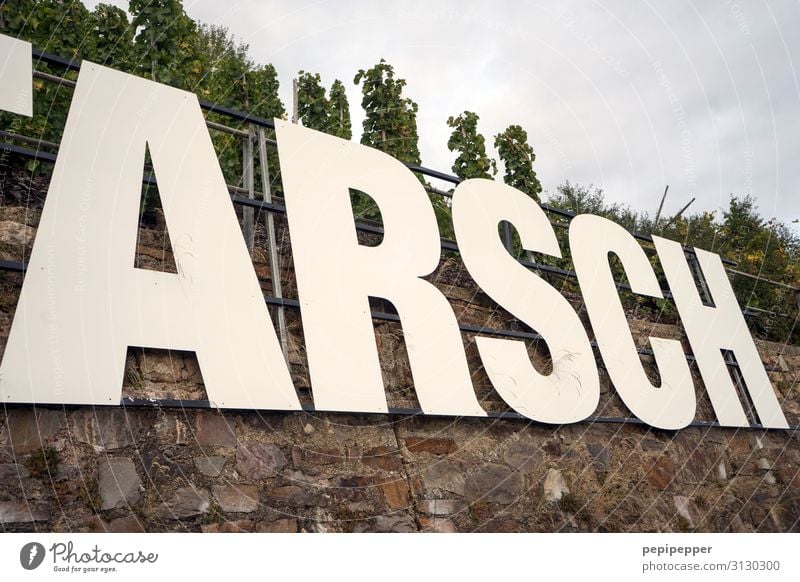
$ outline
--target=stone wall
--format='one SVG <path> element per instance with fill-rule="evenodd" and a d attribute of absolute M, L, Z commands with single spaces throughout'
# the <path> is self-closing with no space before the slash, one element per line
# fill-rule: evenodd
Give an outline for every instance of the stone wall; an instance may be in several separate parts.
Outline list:
<path fill-rule="evenodd" d="M 518 420 L 475 419 L 312 413 L 219 413 L 213 410 L 100 407 L 39 408 L 9 405 L 0 416 L 0 525 L 3 531 L 397 531 L 800 531 L 800 441 L 792 432 L 697 428 L 668 433 L 634 423 L 585 423 L 553 428 Z M 125 396 L 203 400 L 206 396 L 198 363 L 192 354 L 130 348 L 123 390 Z M 431 280 L 446 293 L 460 322 L 500 329 L 525 329 L 474 287 L 456 256 L 447 256 Z M 0 212 L 0 259 L 19 260 L 29 254 L 38 219 L 44 183 L 25 183 L 24 199 L 17 190 L 5 193 Z M 376 320 L 376 340 L 384 369 L 390 406 L 417 407 L 400 325 Z M 800 364 L 800 347 L 757 341 L 790 423 L 800 424 L 796 377 Z M 138 267 L 174 270 L 163 222 L 156 214 L 140 233 Z M 681 326 L 650 306 L 630 302 L 631 327 L 640 346 L 649 335 L 685 339 Z M 299 314 L 287 309 L 290 333 L 289 358 L 298 394 L 305 403 L 312 403 Z M 18 273 L 0 273 L 0 350 L 5 345 L 22 279 Z M 477 394 L 487 410 L 506 410 L 477 361 L 472 334 L 463 334 Z M 602 391 L 598 417 L 631 417 L 601 369 Z M 282 220 L 278 220 L 285 294 L 295 298 L 289 243 Z M 254 263 L 266 294 L 272 292 L 261 216 Z M 702 383 L 694 370 L 698 399 L 698 419 L 714 420 Z M 538 369 L 548 370 L 547 346 L 530 343 L 529 351 Z M 565 283 L 562 291 L 580 308 L 574 285 Z M 642 357 L 650 373 L 657 376 L 650 360 Z M 384 312 L 392 306 L 378 302 L 375 307 Z"/>

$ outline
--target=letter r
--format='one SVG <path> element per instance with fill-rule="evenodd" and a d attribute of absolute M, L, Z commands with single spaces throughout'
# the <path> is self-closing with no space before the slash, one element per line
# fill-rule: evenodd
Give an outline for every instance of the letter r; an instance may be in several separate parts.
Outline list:
<path fill-rule="evenodd" d="M 362 412 L 387 412 L 387 405 L 368 297 L 380 297 L 391 301 L 399 313 L 419 404 L 427 414 L 486 416 L 475 397 L 458 324 L 447 300 L 437 288 L 422 278 L 436 269 L 441 255 L 438 229 L 433 209 L 421 184 L 407 168 L 385 153 L 276 119 L 279 153 L 314 402 L 317 409 Z M 364 191 L 376 201 L 383 216 L 384 240 L 375 248 L 358 244 L 349 190 Z"/>

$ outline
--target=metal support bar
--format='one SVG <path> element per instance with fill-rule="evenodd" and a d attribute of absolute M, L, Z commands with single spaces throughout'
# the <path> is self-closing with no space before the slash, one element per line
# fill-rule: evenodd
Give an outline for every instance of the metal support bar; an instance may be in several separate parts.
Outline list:
<path fill-rule="evenodd" d="M 256 117 L 237 110 L 201 100 L 201 107 L 210 112 L 226 116 L 230 118 L 254 124 L 260 127 L 274 127 L 272 121 Z M 38 61 L 76 71 L 80 69 L 80 63 L 66 59 L 34 49 L 33 55 Z M 4 144 L 4 151 L 16 153 L 39 161 L 54 162 L 56 156 L 43 152 L 36 152 Z M 457 177 L 424 167 L 411 164 L 405 164 L 409 169 L 418 173 L 457 184 L 462 181 Z M 40 79 L 73 87 L 74 81 L 39 71 L 33 72 Z M 225 132 L 242 137 L 250 134 L 242 130 L 238 130 L 215 122 L 207 121 L 207 126 L 211 129 Z M 800 289 L 779 282 L 766 279 L 730 268 L 730 272 L 762 281 L 789 289 L 797 293 Z M 568 218 L 574 217 L 576 213 L 541 204 L 542 208 L 549 213 Z M 254 189 L 229 186 L 232 191 L 255 195 Z M 632 232 L 633 237 L 652 243 L 652 236 Z M 24 136 L 14 136 L 14 138 L 33 145 L 36 140 Z M 40 140 L 35 145 L 57 148 L 57 144 Z M 450 195 L 450 193 L 428 186 L 428 190 L 444 196 Z M 443 240 L 442 247 L 447 250 L 457 250 L 456 246 Z M 745 315 L 754 316 L 758 310 L 752 308 L 744 309 Z M 694 256 L 693 248 L 683 247 L 688 256 Z M 722 258 L 723 264 L 736 265 L 734 261 Z M 504 237 L 507 248 L 509 245 L 508 232 L 504 232 Z M 276 145 L 276 141 L 264 138 L 266 144 Z M 561 270 L 564 276 L 574 276 L 572 272 Z M 541 268 L 546 272 L 554 272 L 547 268 Z M 624 289 L 628 286 L 618 286 Z M 786 314 L 776 314 L 782 316 Z"/>
<path fill-rule="evenodd" d="M 75 88 L 77 84 L 75 81 L 40 71 L 34 70 L 32 74 L 36 78 L 57 84 L 63 85 L 70 88 Z M 237 129 L 215 122 L 206 120 L 206 126 L 210 129 L 226 133 L 240 137 L 246 137 L 249 133 L 243 130 Z M 207 104 L 209 112 L 217 112 L 217 106 L 212 104 Z M 269 145 L 277 145 L 276 140 L 266 140 Z M 59 147 L 58 144 L 54 144 L 48 147 Z"/>
<path fill-rule="evenodd" d="M 282 287 L 280 271 L 279 255 L 277 247 L 276 232 L 273 212 L 265 212 L 267 231 L 270 268 L 273 295 L 277 298 L 282 299 Z M 263 195 L 265 203 L 272 204 L 270 181 L 270 174 L 268 164 L 268 158 L 266 146 L 267 140 L 264 128 L 259 127 L 257 131 Z M 288 365 L 288 334 L 283 305 L 278 305 L 277 310 L 278 325 L 280 341 L 284 357 Z"/>
<path fill-rule="evenodd" d="M 249 131 L 242 144 L 243 180 L 243 185 L 247 192 L 249 199 L 255 200 L 254 173 L 254 154 L 252 136 L 252 131 Z M 244 236 L 247 248 L 252 257 L 255 237 L 254 220 L 254 208 L 246 206 L 243 209 L 243 224 Z"/>
<path fill-rule="evenodd" d="M 15 133 L 2 130 L 0 130 L 0 138 L 8 139 L 34 146 L 38 148 L 43 147 L 58 149 L 60 146 L 56 143 L 29 137 Z"/>
<path fill-rule="evenodd" d="M 54 65 L 69 70 L 79 71 L 80 67 L 80 61 L 68 59 L 39 50 L 40 49 L 32 48 L 32 57 L 37 62 L 43 62 L 50 65 Z"/>
<path fill-rule="evenodd" d="M 212 113 L 217 113 L 239 121 L 250 123 L 260 127 L 274 129 L 274 122 L 248 113 L 200 99 L 199 104 L 205 110 Z M 69 70 L 80 70 L 80 62 L 72 61 L 34 49 L 33 56 L 40 61 L 63 67 Z M 457 184 L 463 181 L 458 177 L 421 166 L 410 164 L 404 164 L 412 171 L 424 175 Z M 575 213 L 540 203 L 540 207 L 548 213 L 572 219 Z M 635 238 L 652 243 L 652 236 L 634 232 L 630 232 Z M 738 263 L 721 257 L 723 264 L 734 265 Z M 692 247 L 684 247 L 688 252 L 693 252 Z M 57 78 L 61 83 L 61 78 Z"/>
<path fill-rule="evenodd" d="M 462 180 L 455 176 L 421 166 L 410 164 L 405 164 L 408 169 L 414 172 L 427 176 L 435 178 L 455 184 L 459 184 Z"/>
<path fill-rule="evenodd" d="M 503 239 L 504 245 L 510 254 L 514 257 L 513 238 L 511 227 L 511 224 L 507 221 L 502 221 L 502 225 Z"/>
<path fill-rule="evenodd" d="M 796 293 L 800 292 L 800 288 L 789 285 L 785 283 L 764 278 L 758 275 L 755 275 L 741 271 L 732 268 L 728 268 L 727 271 L 731 273 L 749 278 L 757 281 L 766 283 L 786 289 Z"/>
<path fill-rule="evenodd" d="M 697 257 L 694 253 L 684 252 L 684 254 L 698 289 L 703 305 L 713 307 L 714 305 L 712 294 L 711 294 L 701 268 L 697 259 Z"/>
<path fill-rule="evenodd" d="M 543 339 L 541 335 L 533 331 L 504 330 L 458 323 L 459 331 L 467 333 L 491 335 L 516 339 L 537 341 Z M 265 296 L 265 301 L 268 305 L 272 305 L 295 309 L 300 309 L 300 302 L 295 299 L 281 299 L 274 297 Z M 376 311 L 371 311 L 371 317 L 379 321 L 400 322 L 399 315 Z M 647 356 L 654 356 L 653 350 L 646 348 L 637 348 L 637 354 Z M 684 353 L 685 358 L 689 364 L 693 364 L 697 361 L 693 355 Z M 761 362 L 767 372 L 776 372 L 781 370 L 776 367 L 770 366 Z M 598 348 L 597 342 L 591 339 L 590 344 L 593 348 Z M 736 366 L 737 364 L 726 360 L 726 364 L 730 366 Z M 603 363 L 598 357 L 598 363 Z"/>
<path fill-rule="evenodd" d="M 245 225 L 245 238 L 251 251 L 254 243 L 253 211 L 255 207 L 266 210 L 274 297 L 265 297 L 266 303 L 277 306 L 282 348 L 287 358 L 287 333 L 284 315 L 284 307 L 299 307 L 298 300 L 284 299 L 282 295 L 273 212 L 285 212 L 285 207 L 273 203 L 269 186 L 269 174 L 266 151 L 266 144 L 276 145 L 275 141 L 266 138 L 263 128 L 274 128 L 274 122 L 241 111 L 200 100 L 201 109 L 250 124 L 247 132 L 210 121 L 206 125 L 211 129 L 246 138 L 243 147 L 243 188 L 228 186 L 231 190 L 246 193 L 248 198 L 232 197 L 233 202 L 244 205 Z M 741 372 L 735 359 L 726 353 L 725 361 L 739 390 L 751 421 L 751 429 L 764 429 L 757 422 L 756 414 L 748 399 Z M 206 401 L 160 400 L 126 398 L 120 403 L 127 406 L 179 406 L 189 408 L 207 408 L 212 406 Z M 264 201 L 258 204 L 255 199 L 253 139 L 253 126 L 258 126 L 259 154 L 262 166 Z M 459 325 L 461 331 L 536 340 L 541 339 L 538 333 L 512 330 L 496 330 L 479 326 Z M 0 144 L 4 153 L 13 153 L 39 161 L 54 163 L 56 158 L 54 154 L 7 144 Z M 692 247 L 683 247 L 705 302 L 711 303 L 711 296 Z M 80 70 L 80 63 L 34 49 L 33 56 L 37 61 L 75 71 Z M 420 166 L 405 164 L 411 171 L 455 184 L 462 182 L 457 177 Z M 40 71 L 33 72 L 35 78 L 73 88 L 77 85 L 75 81 Z M 576 277 L 573 272 L 527 261 L 519 261 L 526 267 L 563 276 Z M 58 144 L 2 132 L 0 136 L 21 141 L 32 145 L 57 148 Z M 586 420 L 596 423 L 619 423 L 644 424 L 638 419 L 611 417 L 594 417 Z M 24 272 L 26 264 L 14 261 L 0 261 L 0 270 Z M 541 203 L 542 209 L 551 214 L 571 219 L 576 214 Z M 729 268 L 734 273 L 783 287 L 798 292 L 797 288 Z M 489 418 L 516 419 L 529 420 L 514 412 L 489 412 Z M 358 222 L 355 227 L 364 232 L 383 233 L 383 227 Z M 373 311 L 372 316 L 376 319 L 399 322 L 399 315 Z M 406 415 L 422 414 L 419 409 L 391 408 L 389 414 Z M 506 246 L 513 252 L 510 226 L 506 221 L 503 230 Z M 455 242 L 441 239 L 442 249 L 458 251 Z M 652 243 L 652 236 L 631 231 L 634 238 Z M 720 425 L 710 421 L 695 421 L 690 426 L 711 427 Z M 428 191 L 445 196 L 452 194 L 428 185 Z M 639 354 L 652 355 L 650 350 L 638 349 Z M 315 412 L 314 406 L 304 406 L 304 411 Z M 734 261 L 722 259 L 726 265 L 737 265 Z M 631 290 L 628 285 L 616 285 L 622 289 Z M 685 354 L 688 361 L 694 362 L 693 356 Z M 149 183 L 150 177 L 146 176 L 144 181 Z M 800 427 L 791 427 L 796 432 Z"/>
<path fill-rule="evenodd" d="M 219 410 L 213 403 L 207 400 L 157 399 L 145 398 L 121 397 L 119 404 L 93 405 L 94 408 L 101 408 L 121 406 L 126 408 L 147 409 L 157 409 L 176 408 L 188 410 Z M 800 425 L 791 426 L 787 429 L 777 429 L 754 425 L 747 427 L 725 427 L 714 421 L 705 421 L 699 420 L 688 424 L 692 428 L 728 428 L 738 431 L 744 430 L 777 431 L 793 433 L 800 431 Z M 574 424 L 622 424 L 639 425 L 651 430 L 650 426 L 637 418 L 594 416 Z M 385 413 L 363 412 L 358 414 L 384 417 L 388 414 L 401 417 L 422 416 L 432 417 L 443 416 L 432 413 L 425 413 L 422 409 L 398 407 L 389 407 Z M 534 421 L 514 411 L 487 411 L 486 417 L 477 417 L 499 420 L 524 421 L 530 425 L 541 426 L 556 426 Z M 226 412 L 244 412 L 262 414 L 285 414 L 287 410 L 259 409 L 225 409 Z M 352 412 L 324 411 L 317 411 L 313 405 L 302 405 L 302 412 L 310 414 L 320 412 L 333 415 L 352 414 Z M 75 409 L 85 406 L 81 405 L 38 403 L 37 408 Z M 31 404 L 13 403 L 6 403 L 2 405 L 8 409 L 29 407 Z"/>
<path fill-rule="evenodd" d="M 206 120 L 206 126 L 210 129 L 221 132 L 244 138 L 250 135 L 247 131 L 234 128 L 212 121 Z M 271 139 L 265 138 L 265 143 L 273 146 L 277 146 L 277 141 Z"/>
<path fill-rule="evenodd" d="M 27 268 L 27 264 L 23 262 L 19 261 L 14 261 L 0 260 L 0 270 L 7 271 L 18 272 L 22 272 L 24 273 Z"/>
<path fill-rule="evenodd" d="M 34 78 L 36 78 L 47 81 L 62 85 L 71 88 L 75 88 L 77 84 L 76 82 L 68 79 L 47 73 L 38 70 L 34 70 L 32 74 Z"/>
<path fill-rule="evenodd" d="M 670 226 L 681 217 L 682 214 L 693 204 L 696 199 L 694 196 L 689 202 L 685 205 L 671 218 L 667 222 L 662 229 L 668 228 Z"/>
<path fill-rule="evenodd" d="M 730 374 L 744 411 L 746 419 L 750 425 L 759 424 L 759 419 L 755 407 L 745 382 L 743 375 L 733 352 L 729 350 L 723 350 L 723 357 Z"/>
<path fill-rule="evenodd" d="M 448 198 L 452 198 L 452 192 L 443 190 L 427 184 L 424 187 L 425 190 L 431 193 L 439 195 Z"/>
<path fill-rule="evenodd" d="M 0 144 L 0 152 L 11 152 L 27 158 L 47 162 L 54 163 L 56 159 L 55 154 L 8 144 Z M 267 211 L 285 213 L 285 206 L 272 202 L 256 200 L 235 195 L 231 197 L 234 203 L 255 208 L 259 208 Z M 521 264 L 529 268 L 556 275 L 572 278 L 577 277 L 574 272 L 559 268 L 535 263 L 531 261 L 521 260 Z M 380 234 L 384 233 L 383 227 L 372 225 L 357 221 L 356 226 L 358 231 Z M 447 239 L 441 239 L 441 249 L 451 251 L 458 252 L 458 247 L 456 243 Z M 250 195 L 247 189 L 232 185 L 227 185 L 230 192 Z M 757 315 L 754 308 L 748 308 L 741 310 L 746 317 L 753 317 Z M 621 290 L 632 291 L 629 285 L 617 283 L 616 287 Z M 663 289 L 664 298 L 673 297 L 668 289 Z M 687 252 L 687 259 L 692 265 L 691 257 L 696 257 L 693 252 Z M 151 180 L 151 176 L 144 176 L 143 181 L 148 184 Z M 775 314 L 782 317 L 786 314 Z M 266 139 L 265 143 L 271 141 Z"/>
<path fill-rule="evenodd" d="M 492 335 L 517 339 L 538 340 L 543 339 L 541 335 L 533 331 L 505 330 L 459 323 L 458 326 L 461 332 Z M 267 305 L 275 306 L 282 310 L 283 308 L 300 309 L 300 302 L 296 299 L 265 295 L 264 299 Z M 25 272 L 27 264 L 22 262 L 14 261 L 0 261 L 0 270 L 16 272 Z M 376 320 L 396 322 L 400 322 L 399 316 L 391 313 L 371 311 L 371 317 Z M 637 348 L 637 353 L 641 355 L 653 356 L 655 352 L 646 348 Z M 780 368 L 761 363 L 767 372 L 780 372 Z M 684 353 L 686 359 L 691 365 L 697 359 L 691 354 Z M 594 348 L 598 347 L 595 340 L 591 340 L 590 345 Z M 735 362 L 731 363 L 726 360 L 726 364 L 733 366 L 737 365 Z"/>
<path fill-rule="evenodd" d="M 463 181 L 456 176 L 450 175 L 421 166 L 410 164 L 405 164 L 407 168 L 414 172 L 427 176 L 446 181 L 454 184 L 458 184 Z M 570 219 L 575 217 L 577 213 L 554 207 L 544 203 L 539 203 L 539 206 L 546 212 L 555 215 Z M 651 243 L 653 242 L 652 236 L 633 231 L 629 231 L 632 236 L 636 239 Z M 736 265 L 737 263 L 728 259 L 721 257 L 722 263 L 730 265 Z M 684 246 L 684 250 L 688 252 L 694 253 L 693 248 Z"/>
<path fill-rule="evenodd" d="M 248 123 L 267 128 L 274 129 L 274 122 L 254 115 L 231 108 L 223 106 L 204 100 L 200 99 L 199 102 L 201 108 L 211 113 L 217 113 L 239 121 Z"/>
<path fill-rule="evenodd" d="M 760 314 L 764 314 L 770 316 L 775 316 L 792 319 L 790 318 L 792 317 L 788 314 L 766 310 L 759 308 L 750 306 L 746 306 L 743 311 L 744 314 L 752 317 L 756 317 Z"/>
<path fill-rule="evenodd" d="M 292 114 L 291 123 L 296 124 L 298 123 L 299 103 L 299 99 L 298 82 L 297 78 L 292 78 Z"/>
<path fill-rule="evenodd" d="M 245 138 L 249 136 L 249 134 L 247 131 L 236 129 L 214 122 L 206 120 L 206 126 L 210 129 L 221 132 L 226 133 L 239 137 Z"/>
<path fill-rule="evenodd" d="M 56 154 L 14 145 L 9 143 L 0 143 L 0 153 L 12 153 L 25 158 L 54 164 L 56 160 Z"/>
<path fill-rule="evenodd" d="M 666 185 L 665 189 L 658 208 L 654 221 L 654 230 L 657 229 L 661 214 L 669 189 L 669 185 Z"/>

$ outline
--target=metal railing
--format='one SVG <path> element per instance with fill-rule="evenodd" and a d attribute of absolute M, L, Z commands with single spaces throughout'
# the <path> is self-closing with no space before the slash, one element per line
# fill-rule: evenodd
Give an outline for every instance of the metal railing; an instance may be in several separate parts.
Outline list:
<path fill-rule="evenodd" d="M 267 137 L 265 129 L 274 129 L 274 121 L 199 99 L 200 106 L 205 112 L 219 115 L 248 126 L 246 131 L 208 120 L 205 125 L 211 130 L 225 133 L 242 139 L 243 167 L 243 186 L 228 184 L 232 203 L 243 208 L 243 234 L 251 252 L 254 238 L 253 210 L 264 211 L 266 217 L 267 241 L 273 295 L 264 297 L 266 304 L 276 308 L 281 347 L 288 364 L 288 333 L 284 312 L 286 308 L 299 309 L 299 300 L 283 297 L 274 214 L 286 214 L 286 208 L 282 201 L 271 196 L 267 147 L 276 147 L 278 143 Z M 51 165 L 56 161 L 58 144 L 0 130 L 0 138 L 24 143 L 37 149 L 6 143 L 0 143 L 0 151 Z M 463 333 L 492 335 L 516 339 L 537 341 L 544 338 L 519 321 L 522 330 L 499 329 L 458 323 Z M 208 401 L 164 400 L 123 398 L 120 404 L 128 406 L 177 406 L 187 408 L 206 408 L 212 406 Z M 33 60 L 73 71 L 80 70 L 80 63 L 33 49 Z M 519 258 L 521 264 L 533 271 L 575 280 L 576 272 Z M 405 164 L 411 172 L 457 185 L 463 180 L 458 177 L 418 165 Z M 758 281 L 781 286 L 798 293 L 800 289 L 731 268 L 737 263 L 723 258 L 726 269 L 736 275 L 750 277 Z M 35 78 L 73 88 L 76 82 L 52 74 L 34 71 Z M 644 424 L 636 418 L 598 416 L 587 419 L 587 422 Z M 357 220 L 355 226 L 359 232 L 383 234 L 383 226 L 371 221 Z M 576 213 L 540 203 L 543 210 L 554 217 L 572 219 Z M 27 266 L 23 261 L 0 261 L 0 270 L 24 272 Z M 395 314 L 373 310 L 371 314 L 374 320 L 400 322 L 400 317 Z M 263 193 L 255 190 L 255 152 L 259 157 Z M 490 412 L 489 418 L 528 419 L 514 412 Z M 732 379 L 742 378 L 735 359 L 726 357 L 725 362 L 732 372 Z M 458 252 L 457 242 L 441 237 L 441 250 Z M 404 415 L 420 414 L 422 410 L 407 408 L 390 408 L 388 413 Z M 690 265 L 699 269 L 693 248 L 684 246 Z M 702 427 L 720 426 L 715 421 L 695 421 L 689 426 Z M 652 236 L 636 232 L 630 232 L 636 239 L 653 244 Z M 750 316 L 770 312 L 753 308 L 744 308 L 743 315 Z M 428 192 L 448 197 L 452 193 L 428 186 Z M 652 356 L 654 351 L 646 348 L 637 348 L 639 355 Z M 511 250 L 510 229 L 506 229 L 504 243 Z M 617 288 L 624 291 L 632 291 L 629 285 L 617 281 Z M 153 175 L 144 175 L 143 184 L 156 183 Z M 696 363 L 693 354 L 684 354 L 690 364 Z M 750 429 L 764 429 L 756 422 L 752 422 Z M 672 298 L 669 290 L 663 288 L 664 298 Z M 764 364 L 767 372 L 781 369 Z M 554 226 L 565 227 L 563 222 L 550 221 Z M 313 405 L 306 405 L 303 410 L 314 411 Z M 737 390 L 747 390 L 737 383 Z M 40 148 L 57 150 L 50 153 Z M 598 357 L 598 364 L 602 366 L 602 359 Z"/>

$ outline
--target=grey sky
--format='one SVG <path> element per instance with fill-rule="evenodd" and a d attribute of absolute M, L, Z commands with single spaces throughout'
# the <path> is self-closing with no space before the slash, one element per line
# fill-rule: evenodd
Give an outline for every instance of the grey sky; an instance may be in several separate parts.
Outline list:
<path fill-rule="evenodd" d="M 419 104 L 418 123 L 423 164 L 448 172 L 455 156 L 447 150 L 447 117 L 469 108 L 480 115 L 479 129 L 491 143 L 492 136 L 514 122 L 525 127 L 538 158 L 534 166 L 546 190 L 552 190 L 565 180 L 602 187 L 610 200 L 654 213 L 666 183 L 671 185 L 664 212 L 670 215 L 696 195 L 693 211 L 725 208 L 730 193 L 755 195 L 762 213 L 789 222 L 800 217 L 800 165 L 795 158 L 800 150 L 800 84 L 794 61 L 800 61 L 800 39 L 794 32 L 800 24 L 800 4 L 787 0 L 775 2 L 712 1 L 492 2 L 486 1 L 432 2 L 408 0 L 335 2 L 183 0 L 188 14 L 199 21 L 226 26 L 238 39 L 249 44 L 251 57 L 257 62 L 272 62 L 279 72 L 284 102 L 289 106 L 291 79 L 300 69 L 320 73 L 327 87 L 338 77 L 347 85 L 356 136 L 362 120 L 359 88 L 351 83 L 355 72 L 385 58 L 408 83 L 407 94 Z"/>

